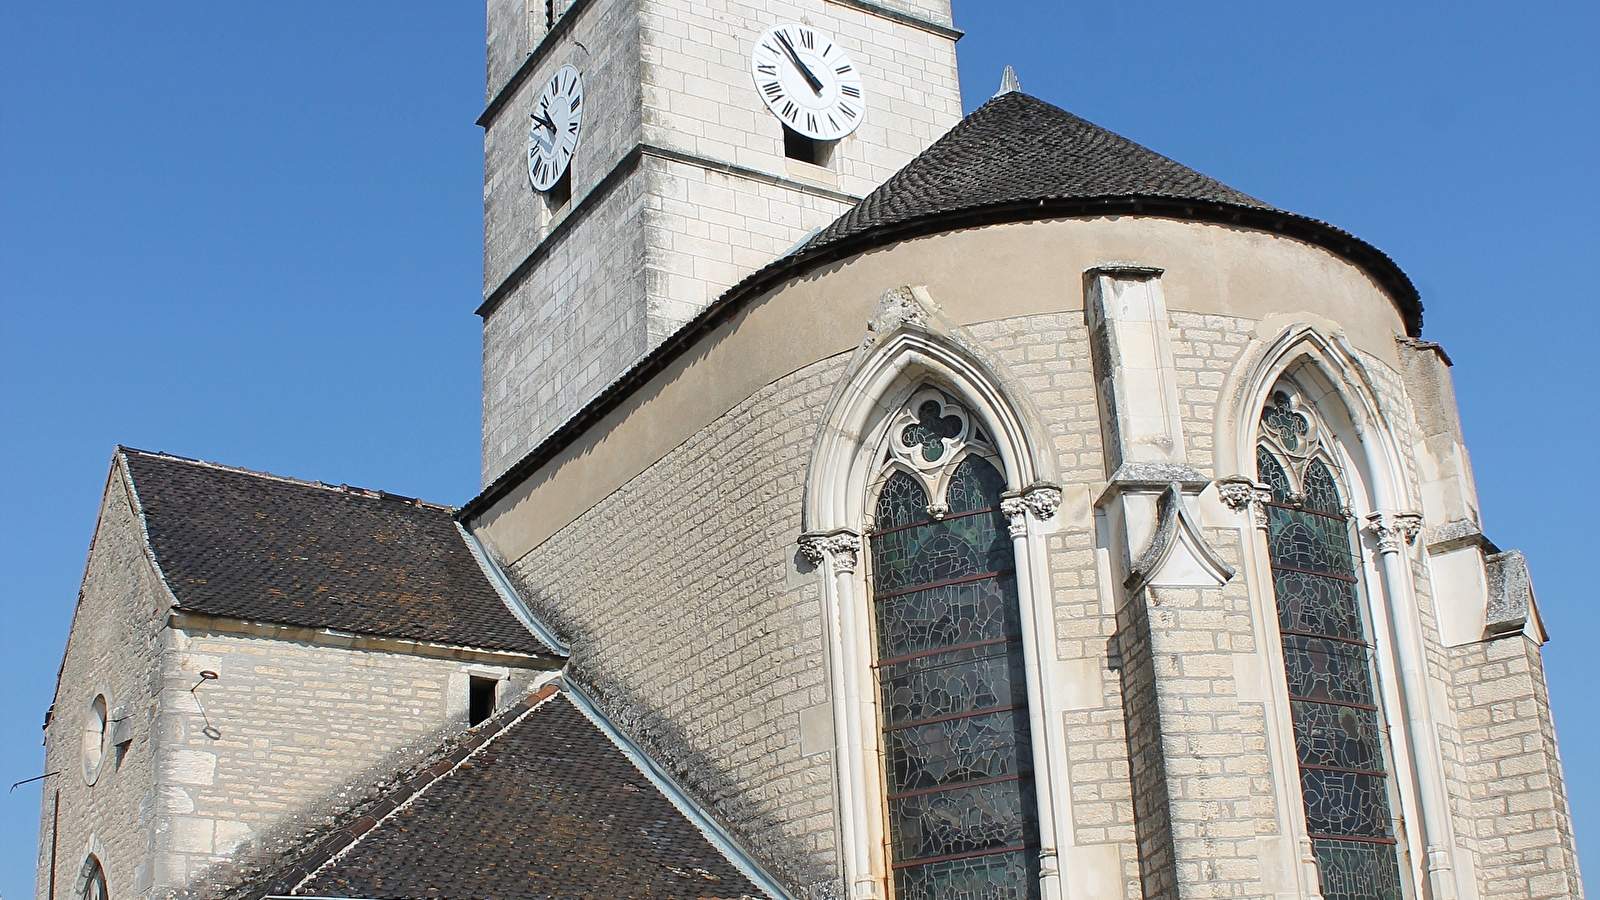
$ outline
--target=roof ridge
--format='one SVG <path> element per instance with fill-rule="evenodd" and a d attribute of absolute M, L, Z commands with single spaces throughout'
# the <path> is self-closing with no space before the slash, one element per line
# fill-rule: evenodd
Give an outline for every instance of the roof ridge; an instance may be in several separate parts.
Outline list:
<path fill-rule="evenodd" d="M 384 491 L 364 488 L 343 483 L 336 485 L 319 481 L 313 481 L 209 461 L 172 454 L 161 451 L 149 451 L 118 444 L 118 452 L 136 454 L 148 458 L 180 463 L 236 474 L 241 474 L 272 481 L 326 490 L 348 496 L 401 502 L 415 507 L 434 509 L 453 514 L 457 511 L 457 507 Z"/>

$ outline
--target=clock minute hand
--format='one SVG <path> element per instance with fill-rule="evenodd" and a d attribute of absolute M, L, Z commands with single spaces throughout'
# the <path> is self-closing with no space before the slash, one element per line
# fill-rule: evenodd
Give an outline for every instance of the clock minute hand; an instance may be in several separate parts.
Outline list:
<path fill-rule="evenodd" d="M 787 37 L 782 31 L 778 31 L 775 36 L 790 60 L 801 73 L 815 94 L 821 95 L 823 84 L 803 62 Z"/>
<path fill-rule="evenodd" d="M 550 119 L 535 113 L 531 117 L 537 122 L 550 130 L 554 135 L 557 131 L 556 127 Z"/>

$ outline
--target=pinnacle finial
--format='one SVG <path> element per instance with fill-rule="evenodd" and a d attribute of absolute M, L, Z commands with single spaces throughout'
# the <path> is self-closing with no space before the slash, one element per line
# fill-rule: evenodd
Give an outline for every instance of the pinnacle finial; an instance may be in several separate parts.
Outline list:
<path fill-rule="evenodd" d="M 1014 69 L 1011 65 L 1007 65 L 1004 70 L 999 89 L 995 95 L 997 97 L 1010 92 L 1020 92 L 1020 84 Z"/>

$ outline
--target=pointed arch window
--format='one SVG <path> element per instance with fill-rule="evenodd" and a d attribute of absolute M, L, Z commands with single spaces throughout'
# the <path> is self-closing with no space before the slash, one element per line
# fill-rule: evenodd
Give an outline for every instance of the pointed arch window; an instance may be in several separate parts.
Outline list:
<path fill-rule="evenodd" d="M 898 900 L 938 900 L 969 897 L 1028 898 L 1037 896 L 1039 835 L 1014 549 L 1001 503 L 1007 483 L 989 439 L 960 406 L 935 389 L 915 393 L 891 431 L 870 539 L 876 670 L 881 709 L 889 847 Z"/>
<path fill-rule="evenodd" d="M 1306 821 L 1325 900 L 1400 900 L 1402 894 L 1383 714 L 1376 686 L 1371 644 L 1361 605 L 1357 547 L 1323 426 L 1312 411 L 1303 409 L 1293 388 L 1279 386 L 1262 412 L 1257 453 L 1258 479 L 1271 489 L 1271 500 L 1266 503 L 1267 537 Z"/>

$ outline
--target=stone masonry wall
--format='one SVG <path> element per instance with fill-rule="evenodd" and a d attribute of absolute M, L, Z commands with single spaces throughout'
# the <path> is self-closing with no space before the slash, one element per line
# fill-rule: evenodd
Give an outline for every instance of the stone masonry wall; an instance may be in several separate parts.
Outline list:
<path fill-rule="evenodd" d="M 469 674 L 500 678 L 497 703 L 520 700 L 536 673 L 527 670 L 242 635 L 169 629 L 160 661 L 157 772 L 158 789 L 151 812 L 158 887 L 187 887 L 205 896 L 234 883 L 246 867 L 297 841 L 372 786 L 373 782 L 433 750 L 450 733 L 467 727 Z M 220 677 L 196 687 L 201 670 L 215 671 Z M 208 721 L 217 736 L 205 734 Z"/>
<path fill-rule="evenodd" d="M 952 38 L 857 4 L 779 0 L 598 0 L 574 12 L 573 25 L 542 51 L 541 61 L 490 124 L 485 137 L 485 295 L 498 298 L 485 323 L 483 483 L 490 483 L 654 347 L 733 285 L 841 214 L 953 125 L 961 115 Z M 749 44 L 769 24 L 803 19 L 829 32 L 849 51 L 869 84 L 866 116 L 857 133 L 837 143 L 828 167 L 811 166 L 785 159 L 781 125 L 765 110 L 749 77 Z M 525 167 L 528 116 L 535 98 L 556 67 L 573 63 L 584 73 L 586 106 L 583 135 L 572 163 L 572 201 L 554 211 L 529 185 Z M 506 79 L 529 51 L 532 27 L 515 25 L 527 12 L 498 0 L 490 8 L 490 70 Z M 947 22 L 949 4 L 936 0 L 899 3 L 918 17 Z M 589 194 L 615 173 L 609 196 Z M 526 262 L 533 271 L 512 279 Z"/>
<path fill-rule="evenodd" d="M 795 573 L 804 470 L 823 405 L 844 361 L 836 358 L 810 366 L 769 386 L 706 428 L 511 567 L 525 597 L 572 641 L 571 672 L 596 690 L 600 702 L 801 897 L 837 893 L 832 765 L 824 753 L 801 753 L 800 711 L 828 702 L 820 601 L 815 579 Z"/>
<path fill-rule="evenodd" d="M 50 900 L 50 872 L 55 871 L 54 898 L 77 897 L 80 875 L 91 846 L 99 856 L 112 897 L 143 897 L 153 877 L 148 862 L 153 837 L 147 812 L 154 798 L 153 730 L 161 684 L 157 665 L 168 600 L 143 550 L 142 535 L 118 464 L 114 463 L 85 573 L 46 737 L 45 771 L 60 773 L 44 782 L 36 898 Z M 93 785 L 84 776 L 82 736 L 92 700 L 104 689 L 112 718 L 127 716 L 133 739 L 123 752 L 111 747 Z M 60 823 L 52 822 L 56 792 L 60 795 Z M 51 859 L 54 826 L 55 860 Z"/>
<path fill-rule="evenodd" d="M 1452 693 L 1459 719 L 1463 760 L 1475 809 L 1480 872 L 1478 895 L 1483 900 L 1583 897 L 1570 814 L 1538 645 L 1520 634 L 1450 650 L 1456 678 Z"/>
<path fill-rule="evenodd" d="M 574 642 L 573 668 L 617 718 L 675 770 L 685 786 L 800 895 L 824 896 L 839 889 L 830 754 L 801 748 L 801 712 L 829 701 L 816 579 L 794 555 L 805 470 L 821 410 L 846 361 L 837 356 L 788 375 L 741 403 L 510 567 L 538 609 Z M 1289 825 L 1299 802 L 1293 761 L 1292 734 L 1268 703 L 1275 640 L 1271 584 L 1246 585 L 1248 523 L 1205 529 L 1211 545 L 1240 573 L 1220 591 L 1157 592 L 1155 632 L 1117 619 L 1121 590 L 1105 578 L 1112 568 L 1086 505 L 1106 479 L 1086 326 L 1079 311 L 979 323 L 968 332 L 1001 359 L 1041 414 L 1067 495 L 1058 530 L 1048 536 L 1057 661 L 1073 678 L 1064 710 L 1072 846 L 1062 848 L 1062 872 L 1070 877 L 1075 859 L 1110 862 L 1123 873 L 1122 896 L 1182 895 L 1244 897 L 1292 889 L 1298 859 Z M 1169 320 L 1190 461 L 1209 476 L 1212 472 L 1221 388 L 1255 328 L 1250 320 L 1173 311 Z M 1519 821 L 1485 814 L 1485 766 L 1470 750 L 1475 709 L 1459 688 L 1436 714 L 1460 846 L 1496 860 L 1489 832 Z M 1426 569 L 1412 562 L 1430 675 L 1441 698 L 1464 664 L 1440 645 Z M 1403 385 L 1386 369 L 1374 376 L 1404 451 L 1410 430 Z M 1560 823 L 1534 837 L 1506 838 L 1521 853 L 1539 839 L 1551 872 L 1564 870 Z M 1533 788 L 1503 802 L 1556 809 Z M 1237 683 L 1239 666 L 1249 666 L 1250 690 Z M 1552 751 L 1530 746 L 1529 757 L 1553 759 Z"/>

